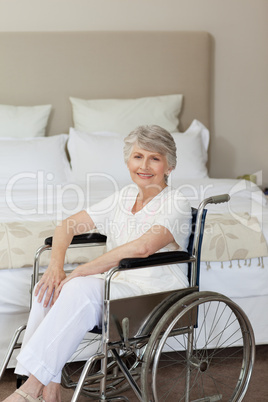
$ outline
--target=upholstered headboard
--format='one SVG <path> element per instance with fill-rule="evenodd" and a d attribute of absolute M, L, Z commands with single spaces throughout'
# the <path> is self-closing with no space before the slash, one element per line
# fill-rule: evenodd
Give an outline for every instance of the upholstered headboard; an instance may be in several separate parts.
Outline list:
<path fill-rule="evenodd" d="M 1 56 L 0 71 L 0 104 L 25 105 L 52 104 L 53 109 L 48 128 L 48 135 L 66 133 L 72 124 L 72 114 L 69 96 L 87 99 L 110 98 L 129 98 L 180 93 L 184 95 L 183 108 L 180 117 L 180 129 L 184 130 L 195 117 L 209 127 L 210 92 L 211 38 L 207 32 L 121 32 L 11 33 L 0 33 L 0 52 Z"/>

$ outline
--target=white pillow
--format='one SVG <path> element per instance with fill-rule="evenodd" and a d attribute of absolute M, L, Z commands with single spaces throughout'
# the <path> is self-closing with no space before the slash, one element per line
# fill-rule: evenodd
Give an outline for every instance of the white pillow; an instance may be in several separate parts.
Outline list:
<path fill-rule="evenodd" d="M 127 166 L 124 161 L 123 152 L 124 142 L 123 140 L 124 136 L 114 133 L 107 132 L 89 133 L 80 132 L 72 128 L 70 128 L 69 138 L 67 147 L 69 152 L 73 177 L 71 178 L 77 183 L 85 183 L 89 181 L 89 184 L 99 187 L 104 186 L 112 186 L 116 189 L 130 183 L 131 181 Z"/>
<path fill-rule="evenodd" d="M 115 189 L 120 188 L 129 183 L 131 179 L 123 158 L 124 136 L 117 133 L 105 132 L 96 132 L 90 133 L 80 132 L 70 127 L 68 146 L 68 150 L 70 155 L 72 171 L 72 179 L 77 183 L 85 183 L 88 179 L 91 185 L 100 189 L 104 186 L 111 186 Z M 207 153 L 209 142 L 209 130 L 200 122 L 195 119 L 184 133 L 172 133 L 177 147 L 177 168 L 171 173 L 169 184 L 175 187 L 181 184 L 181 180 L 193 178 L 204 178 L 208 176 L 206 164 L 207 162 Z"/>
<path fill-rule="evenodd" d="M 148 125 L 153 124 L 158 125 L 173 133 L 178 130 L 179 119 L 178 118 L 182 104 L 183 95 L 167 95 L 165 96 L 146 97 L 134 99 L 115 99 L 93 100 L 86 100 L 70 97 L 73 111 L 74 128 L 81 132 L 107 131 L 114 132 L 127 136 L 133 129 L 141 125 Z"/>
<path fill-rule="evenodd" d="M 6 137 L 27 138 L 31 137 L 44 136 L 48 120 L 51 110 L 51 105 L 29 106 L 22 106 L 0 105 L 0 137 Z"/>
<path fill-rule="evenodd" d="M 66 144 L 68 137 L 67 133 L 55 136 L 23 139 L 7 138 L 0 138 L 0 158 L 1 162 L 0 177 L 0 184 L 14 186 L 35 186 L 42 187 L 47 184 L 62 184 L 68 182 L 71 174 L 70 167 L 66 153 Z"/>
<path fill-rule="evenodd" d="M 184 133 L 172 133 L 177 147 L 177 165 L 175 170 L 171 173 L 170 182 L 175 188 L 178 184 L 178 180 L 187 179 L 196 179 L 208 177 L 207 165 L 207 153 L 209 142 L 209 131 L 202 123 L 195 119 Z"/>

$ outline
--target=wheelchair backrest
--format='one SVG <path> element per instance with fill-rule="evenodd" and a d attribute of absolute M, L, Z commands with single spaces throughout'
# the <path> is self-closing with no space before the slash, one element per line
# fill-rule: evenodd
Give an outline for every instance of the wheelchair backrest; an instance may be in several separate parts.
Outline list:
<path fill-rule="evenodd" d="M 196 285 L 199 286 L 200 268 L 201 247 L 202 247 L 203 236 L 207 211 L 206 209 L 203 209 L 201 217 L 201 220 L 199 235 L 197 247 L 197 250 L 193 250 L 194 245 L 194 241 L 197 234 L 196 231 L 198 231 L 199 229 L 196 224 L 197 223 L 197 219 L 198 209 L 191 207 L 192 213 L 192 217 L 191 232 L 188 245 L 187 250 L 190 255 L 193 255 L 193 251 L 197 252 L 197 256 L 196 265 L 197 274 Z M 192 271 L 191 269 L 191 265 L 189 262 L 188 267 L 188 278 L 190 284 L 191 282 L 191 275 Z"/>

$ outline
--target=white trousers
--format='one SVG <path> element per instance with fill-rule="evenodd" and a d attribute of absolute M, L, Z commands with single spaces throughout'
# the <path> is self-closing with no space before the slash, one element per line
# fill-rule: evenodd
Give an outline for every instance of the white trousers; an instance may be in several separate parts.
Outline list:
<path fill-rule="evenodd" d="M 21 351 L 17 358 L 18 363 L 15 370 L 16 374 L 29 376 L 31 374 L 35 376 L 42 384 L 47 385 L 52 381 L 58 383 L 61 381 L 61 371 L 64 365 L 70 358 L 76 350 L 83 338 L 85 334 L 96 326 L 101 327 L 102 321 L 103 299 L 103 294 L 104 280 L 96 277 L 88 276 L 73 279 L 65 284 L 58 299 L 52 308 L 48 305 L 45 309 L 42 303 L 37 303 L 37 297 L 34 297 L 33 303 L 24 337 Z M 112 298 L 118 298 L 132 296 L 143 293 L 141 289 L 130 284 L 122 283 L 112 283 Z"/>

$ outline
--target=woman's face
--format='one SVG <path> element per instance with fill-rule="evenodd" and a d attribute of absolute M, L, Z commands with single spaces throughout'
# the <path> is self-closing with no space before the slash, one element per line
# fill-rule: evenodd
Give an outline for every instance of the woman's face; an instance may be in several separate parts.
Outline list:
<path fill-rule="evenodd" d="M 159 188 L 159 192 L 166 186 L 165 179 L 165 175 L 169 174 L 171 169 L 168 166 L 167 160 L 165 156 L 158 153 L 145 150 L 139 147 L 135 144 L 132 149 L 132 151 L 127 164 L 132 180 L 141 188 L 149 187 L 156 190 Z"/>

